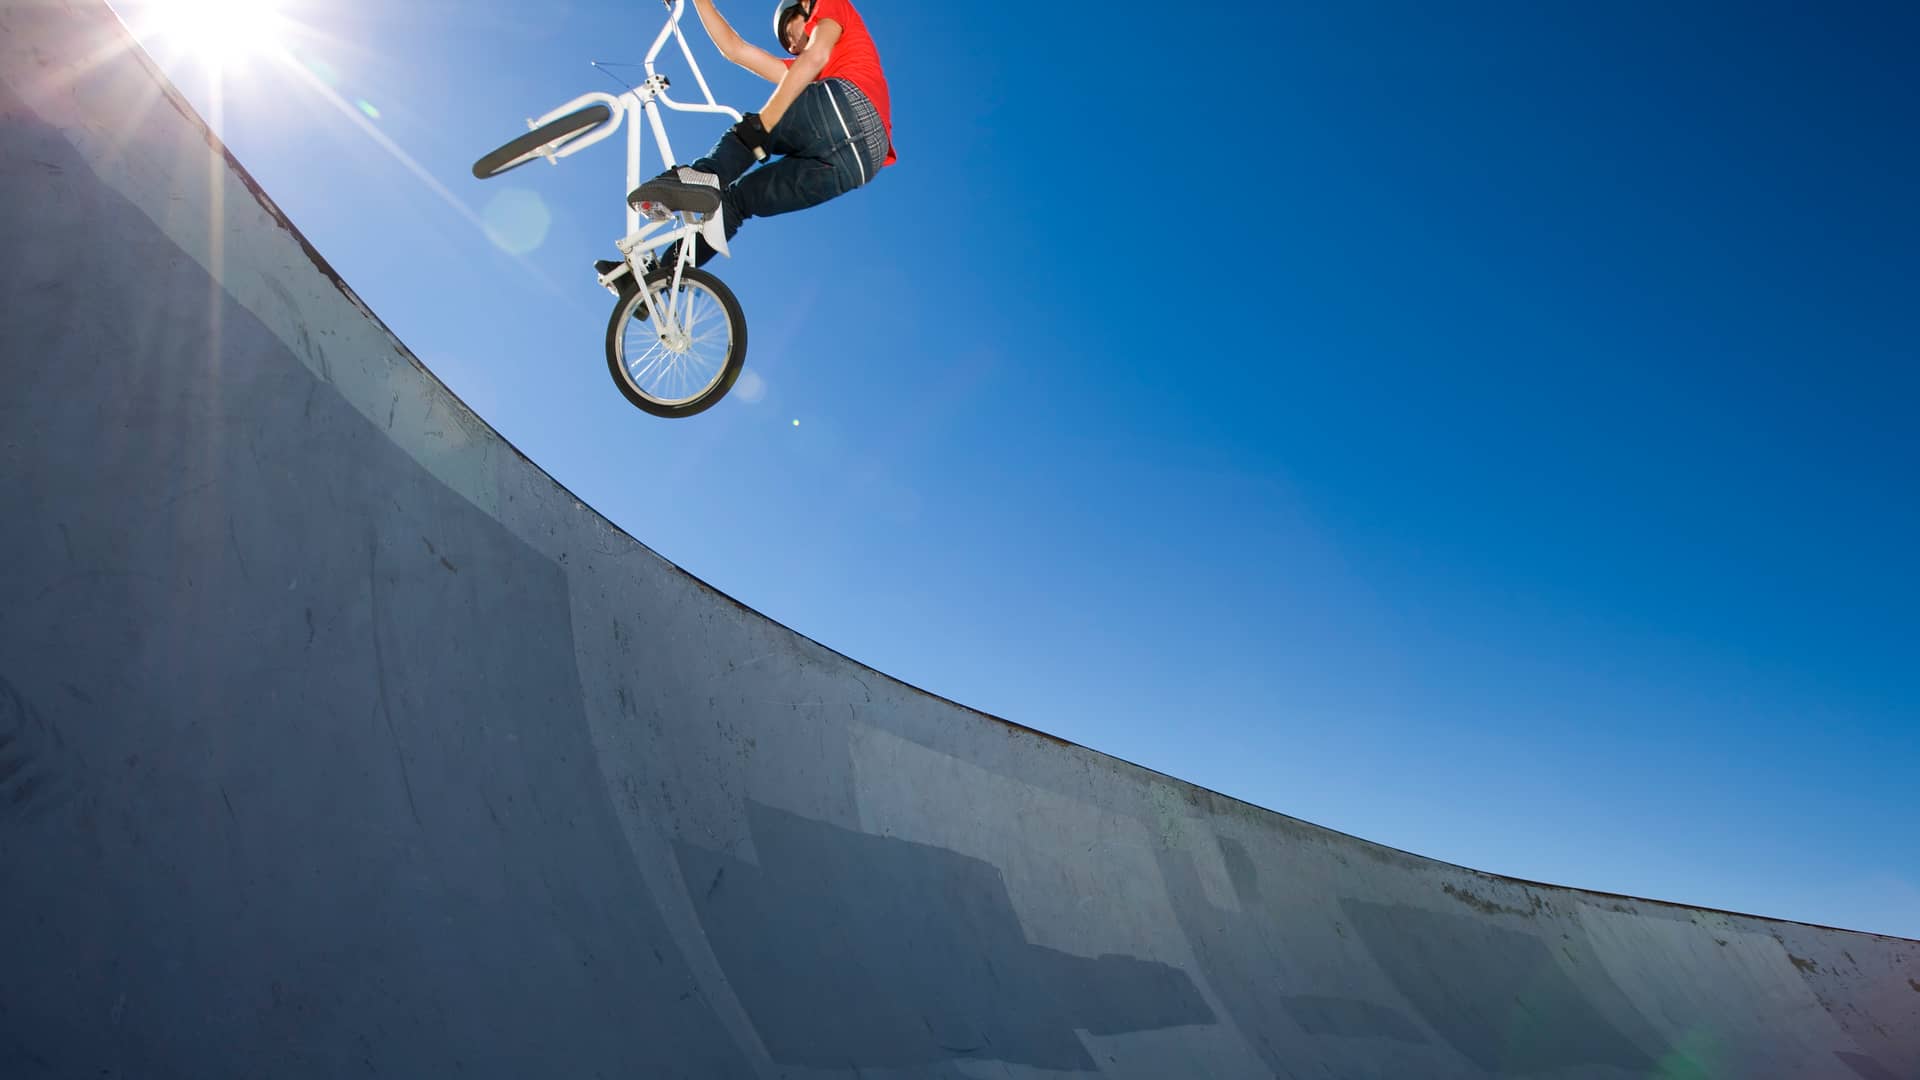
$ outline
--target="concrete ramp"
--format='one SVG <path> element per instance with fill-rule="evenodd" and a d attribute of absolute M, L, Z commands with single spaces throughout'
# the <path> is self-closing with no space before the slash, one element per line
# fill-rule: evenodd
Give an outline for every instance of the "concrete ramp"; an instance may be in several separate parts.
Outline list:
<path fill-rule="evenodd" d="M 898 1078 L 1472 1077 L 1910 1080 L 1920 1076 L 1920 943 L 1504 879 L 1395 851 L 1247 805 L 933 697 L 833 653 L 693 580 L 580 503 L 473 415 L 371 314 L 249 178 L 96 0 L 0 1 L 0 291 L 5 330 L 0 386 L 0 1077 L 338 1077 L 342 1076 Z"/>

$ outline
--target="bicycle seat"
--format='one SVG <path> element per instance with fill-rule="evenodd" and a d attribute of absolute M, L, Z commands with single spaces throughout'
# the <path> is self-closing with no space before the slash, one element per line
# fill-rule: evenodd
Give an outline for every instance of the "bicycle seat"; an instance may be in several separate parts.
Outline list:
<path fill-rule="evenodd" d="M 683 167 L 671 170 L 636 187 L 628 197 L 629 205 L 644 212 L 651 204 L 671 211 L 712 214 L 721 206 L 718 178 L 712 174 Z"/>

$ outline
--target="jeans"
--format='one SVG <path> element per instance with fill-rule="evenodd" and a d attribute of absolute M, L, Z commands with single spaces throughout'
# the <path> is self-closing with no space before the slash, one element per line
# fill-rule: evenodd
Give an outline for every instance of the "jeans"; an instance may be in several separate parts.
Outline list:
<path fill-rule="evenodd" d="M 717 175 L 722 189 L 722 211 L 725 235 L 730 242 L 745 219 L 793 212 L 819 205 L 871 181 L 888 152 L 888 136 L 877 111 L 860 89 L 842 78 L 810 83 L 769 134 L 769 150 L 782 156 L 755 169 L 753 153 L 730 130 L 722 136 L 710 152 L 692 163 L 692 168 Z M 716 252 L 701 238 L 696 245 L 696 266 L 706 263 Z M 677 255 L 677 244 L 662 253 L 667 262 Z"/>

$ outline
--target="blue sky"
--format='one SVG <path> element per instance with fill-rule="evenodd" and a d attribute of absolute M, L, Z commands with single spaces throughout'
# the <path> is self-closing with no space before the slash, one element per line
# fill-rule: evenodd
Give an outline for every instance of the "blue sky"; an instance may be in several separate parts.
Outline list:
<path fill-rule="evenodd" d="M 587 61 L 639 62 L 664 10 L 653 2 L 283 0 L 301 60 L 363 123 L 268 59 L 229 65 L 217 108 L 207 63 L 152 24 L 150 48 L 292 219 L 437 375 L 555 478 L 655 550 L 771 617 L 909 683 L 1263 806 L 1425 855 L 1523 877 L 1920 938 L 1920 514 L 1914 481 L 1920 346 L 1920 78 L 1902 53 L 1920 25 L 1912 6 L 1412 4 L 861 5 L 890 71 L 900 163 L 867 188 L 807 213 L 749 223 L 716 269 L 741 297 L 752 325 L 747 379 L 714 411 L 681 423 L 646 417 L 617 396 L 601 358 L 609 298 L 590 278 L 623 226 L 618 144 L 479 183 L 470 162 L 570 96 L 615 85 Z M 697 31 L 693 42 L 721 99 L 756 108 L 769 88 L 722 61 Z M 669 119 L 682 158 L 712 143 L 719 121 Z M 768 6 L 721 1 L 743 32 L 770 46 Z M 131 22 L 166 14 L 165 0 L 117 0 Z"/>

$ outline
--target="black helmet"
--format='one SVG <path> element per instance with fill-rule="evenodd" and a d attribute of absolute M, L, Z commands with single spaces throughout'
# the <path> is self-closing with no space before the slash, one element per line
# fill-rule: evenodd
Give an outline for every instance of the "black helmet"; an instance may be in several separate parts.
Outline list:
<path fill-rule="evenodd" d="M 783 32 L 786 22 L 796 14 L 801 14 L 808 5 L 804 0 L 778 0 L 773 25 L 775 39 L 784 47 L 786 43 Z"/>

